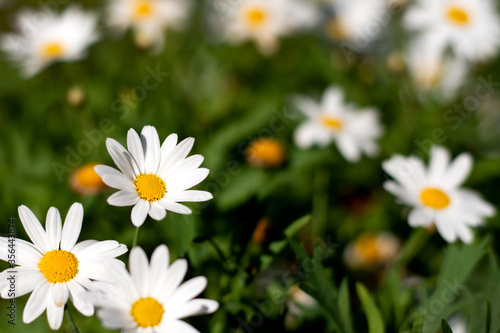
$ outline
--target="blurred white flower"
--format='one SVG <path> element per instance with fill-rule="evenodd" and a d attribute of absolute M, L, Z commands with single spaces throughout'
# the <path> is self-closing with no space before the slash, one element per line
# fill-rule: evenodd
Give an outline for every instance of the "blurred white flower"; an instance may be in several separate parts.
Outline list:
<path fill-rule="evenodd" d="M 388 0 L 329 0 L 329 6 L 333 9 L 334 15 L 329 25 L 329 33 L 332 38 L 339 40 L 348 40 L 354 42 L 356 47 L 364 47 L 372 40 L 377 37 L 386 26 L 391 18 L 391 14 L 388 10 Z"/>
<path fill-rule="evenodd" d="M 121 33 L 130 28 L 132 28 L 137 46 L 146 47 L 151 46 L 155 51 L 159 51 L 163 48 L 164 42 L 164 32 L 168 29 L 178 30 L 184 27 L 191 7 L 191 0 L 110 0 L 107 9 L 107 20 L 110 27 Z"/>
<path fill-rule="evenodd" d="M 128 150 L 115 140 L 108 137 L 106 144 L 109 153 L 120 171 L 105 165 L 96 165 L 95 170 L 106 185 L 121 190 L 108 197 L 108 204 L 115 206 L 134 206 L 131 213 L 131 219 L 133 224 L 138 227 L 143 224 L 148 214 L 155 220 L 161 220 L 165 218 L 167 210 L 181 214 L 191 214 L 191 209 L 177 202 L 198 202 L 212 199 L 211 193 L 205 191 L 187 190 L 198 184 L 208 176 L 209 170 L 205 168 L 199 168 L 204 159 L 202 155 L 194 155 L 186 158 L 194 144 L 194 138 L 188 138 L 177 144 L 177 134 L 170 134 L 161 146 L 157 130 L 152 126 L 144 126 L 140 137 L 134 129 L 128 131 L 127 142 Z"/>
<path fill-rule="evenodd" d="M 434 52 L 436 51 L 427 49 L 424 41 L 417 39 L 410 44 L 407 56 L 407 61 L 409 72 L 418 88 L 422 92 L 426 92 L 431 91 L 435 92 L 438 97 L 447 100 L 453 98 L 465 81 L 470 71 L 470 66 L 466 60 L 451 56 L 443 56 Z"/>
<path fill-rule="evenodd" d="M 155 249 L 149 263 L 145 252 L 139 247 L 133 248 L 130 253 L 129 264 L 130 274 L 124 270 L 117 281 L 119 285 L 105 297 L 99 300 L 96 304 L 98 308 L 97 314 L 105 327 L 112 329 L 120 329 L 124 332 L 130 333 L 155 332 L 199 332 L 191 326 L 180 319 L 192 316 L 213 313 L 220 307 L 217 302 L 213 300 L 196 298 L 205 288 L 208 280 L 203 276 L 199 276 L 181 284 L 187 270 L 187 261 L 183 259 L 178 259 L 170 265 L 168 248 L 163 244 Z"/>
<path fill-rule="evenodd" d="M 397 154 L 382 164 L 384 170 L 397 181 L 387 181 L 383 184 L 386 190 L 397 196 L 399 202 L 413 207 L 408 217 L 408 222 L 412 227 L 427 226 L 434 223 L 442 237 L 448 242 L 455 242 L 457 237 L 465 243 L 470 243 L 474 240 L 470 227 L 481 225 L 486 217 L 492 217 L 495 213 L 495 208 L 489 203 L 482 199 L 480 195 L 472 190 L 460 188 L 472 169 L 473 161 L 471 154 L 463 153 L 450 163 L 450 152 L 444 148 L 439 146 L 435 146 L 431 149 L 429 165 L 427 169 L 422 160 L 414 156 L 406 158 Z"/>
<path fill-rule="evenodd" d="M 308 119 L 296 129 L 294 137 L 297 145 L 302 148 L 308 148 L 315 144 L 324 147 L 335 141 L 338 148 L 342 155 L 348 160 L 352 162 L 358 161 L 363 153 L 369 156 L 375 156 L 378 152 L 378 146 L 375 140 L 381 136 L 383 132 L 383 128 L 379 121 L 379 115 L 377 110 L 373 108 L 367 108 L 359 109 L 349 104 L 345 104 L 343 100 L 343 93 L 338 87 L 329 87 L 325 92 L 321 102 L 317 103 L 313 100 L 307 97 L 295 97 L 293 101 L 296 107 L 304 113 Z"/>
<path fill-rule="evenodd" d="M 451 48 L 453 55 L 471 61 L 482 61 L 495 55 L 500 44 L 500 22 L 494 2 L 489 0 L 418 0 L 408 10 L 404 18 L 404 25 L 409 30 L 417 32 L 421 42 L 422 50 L 433 50 L 434 54 L 443 55 L 447 49 Z"/>
<path fill-rule="evenodd" d="M 8 33 L 0 35 L 0 47 L 12 61 L 18 63 L 22 68 L 23 76 L 32 77 L 54 62 L 63 61 L 69 62 L 79 60 L 85 57 L 88 46 L 98 40 L 98 33 L 96 29 L 97 18 L 95 14 L 83 11 L 80 7 L 70 6 L 60 16 L 47 10 L 38 12 L 27 10 L 22 11 L 18 14 L 15 28 L 19 31 L 15 33 Z"/>
<path fill-rule="evenodd" d="M 83 219 L 83 208 L 81 204 L 75 202 L 71 207 L 67 215 L 63 227 L 59 211 L 53 207 L 48 210 L 46 221 L 46 230 L 44 230 L 37 218 L 27 206 L 20 206 L 18 210 L 22 224 L 33 244 L 20 239 L 0 237 L 0 259 L 6 261 L 15 257 L 17 274 L 15 278 L 16 288 L 12 290 L 9 278 L 13 273 L 8 269 L 0 273 L 0 289 L 2 298 L 9 298 L 20 297 L 32 291 L 24 309 L 23 318 L 24 323 L 30 323 L 47 310 L 47 317 L 50 327 L 55 330 L 59 329 L 63 320 L 64 307 L 69 297 L 77 310 L 87 317 L 94 314 L 94 306 L 87 294 L 88 290 L 96 291 L 100 284 L 94 281 L 111 282 L 114 277 L 109 272 L 110 267 L 123 267 L 123 263 L 113 258 L 121 255 L 127 251 L 127 247 L 112 240 L 99 242 L 94 240 L 88 240 L 76 243 L 80 233 Z"/>
<path fill-rule="evenodd" d="M 306 1 L 300 0 L 238 0 L 228 3 L 219 2 L 218 9 L 221 19 L 221 24 L 225 35 L 229 41 L 235 44 L 241 43 L 247 40 L 254 40 L 262 54 L 271 54 L 278 50 L 280 37 L 289 35 L 298 30 L 310 28 L 319 23 L 319 13 L 314 5 Z"/>
<path fill-rule="evenodd" d="M 463 316 L 459 314 L 454 314 L 451 318 L 447 320 L 447 322 L 452 330 L 453 333 L 466 333 L 467 331 L 467 324 Z"/>

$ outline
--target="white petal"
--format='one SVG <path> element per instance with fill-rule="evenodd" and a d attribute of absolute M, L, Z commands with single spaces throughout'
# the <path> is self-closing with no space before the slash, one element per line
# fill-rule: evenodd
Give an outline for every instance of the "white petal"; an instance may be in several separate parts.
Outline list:
<path fill-rule="evenodd" d="M 342 106 L 343 102 L 343 92 L 338 88 L 334 86 L 331 86 L 324 92 L 322 100 L 321 107 L 330 114 L 331 114 L 332 111 L 337 114 L 338 114 L 340 110 L 339 106 Z"/>
<path fill-rule="evenodd" d="M 151 203 L 150 207 L 149 214 L 153 219 L 159 221 L 163 220 L 166 216 L 167 212 L 166 211 L 161 205 L 158 201 Z"/>
<path fill-rule="evenodd" d="M 61 250 L 70 251 L 75 245 L 78 239 L 81 230 L 83 219 L 83 206 L 79 203 L 74 203 L 70 208 L 67 214 L 62 231 Z"/>
<path fill-rule="evenodd" d="M 143 224 L 147 216 L 150 209 L 150 205 L 148 201 L 140 200 L 133 208 L 131 214 L 131 220 L 134 225 L 134 226 L 139 227 Z"/>
<path fill-rule="evenodd" d="M 154 295 L 158 294 L 160 292 L 159 288 L 161 285 L 157 282 L 160 276 L 161 276 L 165 273 L 169 266 L 169 251 L 167 245 L 159 245 L 155 250 L 152 255 L 149 267 L 149 275 L 150 279 L 149 283 L 150 289 L 150 293 Z"/>
<path fill-rule="evenodd" d="M 439 146 L 433 146 L 430 152 L 430 158 L 429 165 L 428 176 L 431 182 L 441 181 L 445 175 L 448 165 L 450 161 L 450 154 L 448 150 L 443 147 Z"/>
<path fill-rule="evenodd" d="M 454 223 L 453 227 L 459 239 L 461 239 L 464 243 L 468 244 L 472 243 L 472 242 L 474 238 L 473 234 L 469 227 L 457 221 Z"/>
<path fill-rule="evenodd" d="M 51 207 L 47 213 L 46 222 L 46 230 L 49 244 L 52 249 L 59 249 L 61 239 L 62 231 L 62 222 L 61 217 L 59 211 L 55 207 Z"/>
<path fill-rule="evenodd" d="M 85 240 L 78 243 L 73 247 L 72 252 L 72 253 L 78 257 L 78 254 L 86 248 L 93 244 L 97 243 L 97 241 L 95 240 Z"/>
<path fill-rule="evenodd" d="M 47 236 L 45 231 L 36 217 L 28 207 L 23 205 L 18 208 L 18 212 L 22 223 L 25 230 L 35 246 L 43 253 L 52 250 L 48 242 Z"/>
<path fill-rule="evenodd" d="M 208 314 L 215 312 L 219 307 L 219 303 L 213 300 L 203 299 L 194 299 L 185 304 L 181 306 L 170 308 L 168 315 L 170 318 L 174 318 L 178 319 L 192 316 Z"/>
<path fill-rule="evenodd" d="M 197 154 L 192 156 L 191 156 L 179 161 L 164 171 L 164 173 L 159 175 L 164 179 L 168 179 L 168 177 L 175 177 L 177 173 L 180 173 L 198 168 L 204 160 L 204 156 Z"/>
<path fill-rule="evenodd" d="M 170 154 L 168 154 L 168 158 L 164 158 L 165 160 L 162 159 L 160 168 L 157 173 L 160 175 L 166 174 L 169 168 L 170 168 L 183 159 L 188 155 L 192 148 L 194 144 L 194 138 L 188 137 L 181 142 L 174 148 Z"/>
<path fill-rule="evenodd" d="M 145 154 L 145 167 L 146 173 L 150 173 L 157 174 L 160 163 L 161 153 L 159 137 L 156 129 L 152 126 L 145 126 L 141 133 L 141 139 L 143 147 Z"/>
<path fill-rule="evenodd" d="M 314 121 L 306 121 L 306 122 L 298 126 L 294 133 L 294 141 L 299 148 L 306 149 L 312 147 L 316 142 L 322 147 L 324 147 L 330 143 L 333 139 L 329 132 L 322 128 Z"/>
<path fill-rule="evenodd" d="M 145 252 L 139 247 L 135 247 L 130 251 L 129 263 L 129 267 L 131 275 L 135 285 L 138 289 L 140 296 L 144 297 L 148 296 L 149 288 L 148 289 L 149 284 L 148 271 L 149 273 L 148 264 L 148 259 Z"/>
<path fill-rule="evenodd" d="M 48 282 L 43 282 L 36 286 L 30 297 L 27 302 L 23 312 L 23 322 L 29 324 L 43 313 L 46 309 L 49 297 L 49 293 L 50 285 Z"/>
<path fill-rule="evenodd" d="M 175 134 L 170 134 L 164 141 L 161 147 L 161 165 L 162 165 L 169 159 L 169 155 L 173 152 L 177 144 L 178 138 L 177 134 L 173 133 Z"/>
<path fill-rule="evenodd" d="M 188 215 L 192 213 L 192 210 L 185 206 L 176 202 L 168 200 L 164 198 L 160 200 L 160 202 L 161 206 L 165 209 L 172 212 L 180 214 Z"/>
<path fill-rule="evenodd" d="M 69 291 L 71 300 L 76 309 L 81 313 L 86 316 L 92 316 L 94 313 L 94 307 L 92 303 L 88 297 L 86 297 L 86 292 L 84 288 L 79 284 L 74 281 L 70 281 L 68 284 Z"/>
<path fill-rule="evenodd" d="M 131 179 L 127 178 L 124 174 L 117 170 L 108 166 L 102 165 L 98 165 L 93 168 L 96 172 L 102 179 L 105 184 L 110 187 L 127 191 L 132 192 L 135 190 L 135 186 L 133 182 L 135 178 Z"/>
<path fill-rule="evenodd" d="M 319 107 L 317 103 L 313 100 L 307 97 L 299 96 L 296 96 L 292 97 L 292 102 L 295 106 L 298 109 L 306 115 L 311 118 L 315 117 L 319 112 Z"/>
<path fill-rule="evenodd" d="M 168 269 L 166 277 L 164 281 L 162 281 L 162 285 L 160 289 L 162 292 L 160 299 L 161 302 L 165 302 L 175 291 L 182 281 L 187 271 L 187 261 L 184 259 L 178 259 L 172 263 L 172 264 Z"/>
<path fill-rule="evenodd" d="M 107 240 L 94 243 L 83 249 L 78 252 L 80 253 L 72 252 L 77 256 L 79 261 L 84 261 L 96 259 L 105 257 L 112 258 L 116 257 L 123 254 L 127 251 L 127 247 L 114 240 Z"/>
<path fill-rule="evenodd" d="M 437 229 L 440 234 L 448 243 L 452 243 L 456 241 L 456 236 L 455 232 L 453 228 L 453 221 L 450 221 L 448 217 L 444 214 L 440 213 L 442 214 L 436 214 L 435 217 L 435 222 Z"/>
<path fill-rule="evenodd" d="M 340 152 L 344 157 L 347 160 L 351 162 L 356 162 L 361 158 L 361 154 L 359 149 L 356 145 L 353 139 L 349 137 L 346 135 L 342 135 L 338 138 L 337 142 L 337 146 Z"/>
<path fill-rule="evenodd" d="M 131 128 L 128 132 L 127 137 L 127 148 L 137 164 L 140 172 L 145 174 L 145 156 L 141 140 L 139 136 L 135 130 Z"/>
<path fill-rule="evenodd" d="M 61 327 L 63 319 L 64 313 L 64 307 L 60 307 L 56 306 L 54 302 L 50 301 L 49 301 L 47 305 L 47 318 L 49 325 L 52 330 L 57 330 Z"/>
<path fill-rule="evenodd" d="M 412 210 L 409 215 L 408 218 L 409 225 L 413 227 L 426 226 L 432 223 L 433 221 L 434 214 L 431 210 L 423 208 L 417 207 Z"/>
<path fill-rule="evenodd" d="M 206 277 L 202 276 L 197 277 L 193 278 L 182 284 L 170 298 L 168 302 L 172 304 L 180 304 L 185 303 L 193 299 L 201 293 L 205 289 L 207 285 L 207 281 Z"/>
<path fill-rule="evenodd" d="M 198 168 L 200 169 L 190 170 L 172 179 L 167 180 L 167 192 L 169 189 L 175 192 L 182 191 L 190 188 L 197 185 L 205 179 L 209 175 L 209 170 L 205 168 Z"/>
<path fill-rule="evenodd" d="M 473 159 L 471 155 L 467 153 L 462 153 L 452 162 L 448 168 L 446 173 L 443 178 L 443 184 L 448 187 L 455 187 L 461 185 L 466 179 L 470 173 L 473 165 Z"/>
<path fill-rule="evenodd" d="M 122 173 L 131 180 L 135 180 L 135 176 L 139 174 L 139 170 L 137 165 L 128 151 L 120 144 L 114 139 L 108 138 L 106 141 L 106 145 L 109 153 L 115 163 Z"/>
<path fill-rule="evenodd" d="M 205 191 L 193 190 L 185 190 L 187 191 L 173 192 L 167 192 L 164 197 L 166 199 L 177 202 L 200 202 L 207 201 L 213 199 L 213 195 L 209 192 Z"/>
<path fill-rule="evenodd" d="M 163 323 L 161 325 L 162 330 L 163 328 L 163 332 L 188 333 L 200 333 L 200 332 L 188 324 L 183 321 L 177 320 L 170 320 Z"/>
<path fill-rule="evenodd" d="M 37 285 L 43 282 L 46 282 L 46 278 L 43 275 L 38 268 L 30 267 L 25 267 L 21 266 L 15 268 L 16 273 L 15 276 L 16 285 L 15 290 L 13 296 L 10 290 L 10 285 L 7 284 L 7 288 L 3 289 L 1 292 L 1 298 L 14 298 L 22 296 L 33 291 Z M 6 272 L 5 280 L 8 281 L 7 278 L 14 274 Z M 8 295 L 11 294 L 11 296 Z"/>
<path fill-rule="evenodd" d="M 50 292 L 53 300 L 56 306 L 61 307 L 63 307 L 67 302 L 69 295 L 68 287 L 67 287 L 65 283 L 54 283 L 52 284 L 51 285 L 51 290 Z"/>
<path fill-rule="evenodd" d="M 107 200 L 108 203 L 113 206 L 120 207 L 135 205 L 140 199 L 137 194 L 138 193 L 133 192 L 119 191 L 110 196 Z"/>
<path fill-rule="evenodd" d="M 0 260 L 8 261 L 9 250 L 14 250 L 16 256 L 15 260 L 15 264 L 20 265 L 37 266 L 42 256 L 38 249 L 36 249 L 34 245 L 21 239 L 16 238 L 14 242 L 9 242 L 9 239 L 6 237 L 0 237 Z M 13 245 L 10 248 L 9 245 Z"/>

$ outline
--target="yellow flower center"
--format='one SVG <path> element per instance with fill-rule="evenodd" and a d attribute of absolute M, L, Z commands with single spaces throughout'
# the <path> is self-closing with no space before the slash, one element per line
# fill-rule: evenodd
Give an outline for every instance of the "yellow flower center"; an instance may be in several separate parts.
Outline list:
<path fill-rule="evenodd" d="M 71 185 L 74 190 L 79 193 L 84 194 L 88 194 L 97 193 L 98 191 L 106 186 L 103 182 L 100 176 L 95 172 L 94 168 L 96 164 L 89 164 L 79 168 L 75 170 L 71 178 Z"/>
<path fill-rule="evenodd" d="M 363 260 L 364 262 L 369 263 L 375 263 L 379 260 L 380 256 L 378 249 L 377 242 L 377 238 L 375 235 L 363 234 L 355 241 L 355 250 Z"/>
<path fill-rule="evenodd" d="M 460 8 L 456 7 L 450 7 L 448 10 L 447 14 L 448 18 L 452 23 L 460 25 L 464 25 L 468 24 L 470 20 L 468 15 L 467 12 Z"/>
<path fill-rule="evenodd" d="M 429 207 L 436 209 L 444 209 L 450 205 L 450 199 L 446 193 L 436 188 L 425 188 L 421 193 L 420 197 L 423 204 Z"/>
<path fill-rule="evenodd" d="M 133 15 L 136 20 L 151 17 L 153 13 L 153 5 L 151 1 L 147 0 L 139 0 L 141 1 L 137 1 L 135 6 Z"/>
<path fill-rule="evenodd" d="M 140 198 L 151 203 L 159 200 L 163 198 L 166 192 L 166 185 L 164 181 L 159 177 L 153 174 L 141 174 L 134 180 L 135 188 L 137 193 Z"/>
<path fill-rule="evenodd" d="M 246 14 L 246 20 L 249 25 L 253 27 L 256 27 L 261 25 L 265 22 L 267 18 L 267 14 L 263 9 L 257 8 L 251 8 Z"/>
<path fill-rule="evenodd" d="M 329 116 L 322 116 L 320 120 L 323 125 L 331 130 L 336 131 L 340 131 L 343 127 L 343 123 L 340 119 Z"/>
<path fill-rule="evenodd" d="M 248 146 L 246 153 L 247 161 L 251 164 L 256 166 L 277 167 L 283 163 L 284 159 L 285 152 L 283 146 L 277 141 L 273 139 L 266 138 L 262 138 L 254 141 Z"/>
<path fill-rule="evenodd" d="M 132 306 L 131 311 L 131 315 L 139 327 L 145 328 L 157 326 L 161 322 L 164 312 L 164 308 L 156 299 L 149 297 L 146 298 L 142 298 L 136 301 Z"/>
<path fill-rule="evenodd" d="M 70 252 L 62 250 L 53 250 L 45 253 L 42 257 L 38 265 L 38 267 L 47 280 L 51 283 L 62 283 L 67 282 L 71 280 L 77 275 L 78 271 L 78 261 L 74 254 Z"/>
<path fill-rule="evenodd" d="M 58 42 L 52 42 L 44 45 L 41 50 L 41 54 L 43 58 L 50 59 L 54 59 L 61 58 L 64 54 L 64 48 L 62 44 Z"/>

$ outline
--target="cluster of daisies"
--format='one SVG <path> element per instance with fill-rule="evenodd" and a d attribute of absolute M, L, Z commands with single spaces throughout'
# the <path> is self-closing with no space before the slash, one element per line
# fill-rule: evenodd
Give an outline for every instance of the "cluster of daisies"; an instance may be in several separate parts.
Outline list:
<path fill-rule="evenodd" d="M 23 313 L 23 322 L 30 323 L 45 311 L 51 328 L 55 330 L 61 328 L 66 304 L 70 299 L 76 309 L 85 316 L 91 316 L 96 312 L 104 327 L 130 332 L 198 332 L 180 318 L 212 313 L 218 309 L 218 302 L 208 299 L 196 298 L 206 287 L 207 279 L 201 275 L 182 284 L 188 268 L 186 259 L 179 259 L 171 263 L 167 245 L 158 245 L 149 262 L 144 250 L 136 246 L 130 251 L 128 271 L 118 257 L 127 252 L 127 247 L 114 240 L 97 241 L 88 239 L 77 243 L 83 224 L 84 209 L 80 203 L 74 203 L 69 210 L 63 224 L 59 211 L 52 206 L 48 211 L 44 229 L 37 218 L 27 206 L 20 206 L 18 211 L 21 222 L 32 243 L 19 239 L 0 237 L 0 259 L 12 263 L 12 253 L 17 267 L 0 272 L 0 293 L 3 298 L 19 297 L 31 292 Z M 188 138 L 179 143 L 175 134 L 170 135 L 161 145 L 156 128 L 147 125 L 140 135 L 132 129 L 128 132 L 127 149 L 113 139 L 107 139 L 107 149 L 120 171 L 104 165 L 96 165 L 95 169 L 106 184 L 119 190 L 108 199 L 109 203 L 116 206 L 133 206 L 131 218 L 134 225 L 141 226 L 148 215 L 157 220 L 164 219 L 167 210 L 182 214 L 190 214 L 192 210 L 177 202 L 193 202 L 210 200 L 213 195 L 204 191 L 189 190 L 207 177 L 208 169 L 199 168 L 204 158 L 199 155 L 187 156 L 193 147 L 194 139 Z M 13 294 L 8 277 L 15 273 L 16 285 Z"/>
<path fill-rule="evenodd" d="M 393 55 L 401 54 L 406 61 L 408 70 L 418 87 L 424 90 L 437 90 L 440 96 L 452 96 L 464 82 L 473 65 L 489 59 L 497 53 L 500 42 L 500 20 L 493 0 L 416 0 L 411 2 L 406 0 L 331 0 L 321 1 L 305 0 L 216 0 L 203 8 L 210 37 L 234 44 L 252 40 L 262 54 L 271 55 L 278 50 L 281 38 L 306 31 L 315 32 L 319 37 L 322 33 L 339 43 L 340 48 L 360 52 L 368 52 L 373 45 L 386 45 L 389 29 L 398 16 L 402 16 L 402 24 L 409 38 L 405 50 L 391 50 Z M 98 27 L 100 14 L 85 10 L 75 5 L 71 5 L 60 14 L 46 10 L 22 10 L 15 21 L 16 32 L 2 34 L 0 41 L 0 47 L 8 57 L 21 66 L 23 74 L 28 77 L 35 75 L 51 63 L 58 61 L 75 61 L 85 57 L 88 47 L 105 35 Z M 166 39 L 165 32 L 169 30 L 183 30 L 195 6 L 188 0 L 109 0 L 103 14 L 103 23 L 113 35 L 118 36 L 131 29 L 137 46 L 159 52 L 163 47 Z"/>

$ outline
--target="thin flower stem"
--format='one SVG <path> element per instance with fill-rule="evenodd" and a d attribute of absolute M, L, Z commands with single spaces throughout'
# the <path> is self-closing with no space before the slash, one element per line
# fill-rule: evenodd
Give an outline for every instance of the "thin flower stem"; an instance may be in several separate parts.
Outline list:
<path fill-rule="evenodd" d="M 416 228 L 411 234 L 408 240 L 400 252 L 398 258 L 396 259 L 395 266 L 399 268 L 406 266 L 420 251 L 424 246 L 431 234 L 429 231 L 424 228 Z"/>
<path fill-rule="evenodd" d="M 136 247 L 138 243 L 138 242 L 140 227 L 137 227 L 135 231 L 135 232 L 132 244 L 132 248 Z"/>
<path fill-rule="evenodd" d="M 65 311 L 66 318 L 70 324 L 71 330 L 74 333 L 79 333 L 79 331 L 75 323 L 70 310 L 67 304 L 65 307 L 64 313 Z"/>

